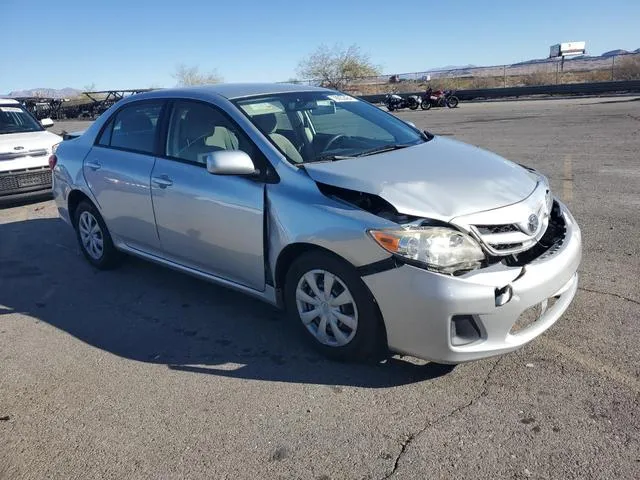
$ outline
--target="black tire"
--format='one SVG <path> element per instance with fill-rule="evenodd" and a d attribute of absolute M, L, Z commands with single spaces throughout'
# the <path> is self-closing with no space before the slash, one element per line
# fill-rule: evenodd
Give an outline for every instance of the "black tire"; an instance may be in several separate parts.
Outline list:
<path fill-rule="evenodd" d="M 81 250 L 87 261 L 100 270 L 106 270 L 114 268 L 119 265 L 122 258 L 122 254 L 115 247 L 107 227 L 103 219 L 98 211 L 92 203 L 86 200 L 82 200 L 78 205 L 75 213 L 74 224 L 76 232 L 76 236 Z M 86 246 L 82 239 L 81 228 L 80 222 L 84 212 L 86 212 L 95 219 L 99 227 L 102 244 L 102 254 L 98 257 L 89 252 L 89 247 Z"/>
<path fill-rule="evenodd" d="M 302 255 L 294 261 L 287 272 L 284 289 L 285 306 L 288 316 L 302 336 L 318 351 L 331 359 L 343 361 L 359 361 L 377 359 L 386 349 L 383 323 L 373 296 L 360 277 L 353 266 L 328 253 L 317 251 L 312 251 Z M 309 329 L 318 328 L 320 323 L 319 317 L 309 322 L 310 328 L 304 324 L 299 313 L 296 295 L 298 285 L 306 274 L 315 270 L 321 270 L 329 272 L 340 280 L 335 282 L 333 292 L 341 291 L 342 285 L 346 286 L 351 297 L 355 301 L 357 326 L 353 335 L 349 342 L 341 346 L 323 344 Z M 325 328 L 325 333 L 334 331 L 332 326 L 328 322 Z M 339 326 L 348 330 L 347 325 L 338 321 Z M 334 340 L 338 337 L 332 333 Z M 321 307 L 315 307 L 319 312 Z"/>
<path fill-rule="evenodd" d="M 392 112 L 393 110 L 394 112 L 394 107 L 390 104 L 388 104 L 387 107 L 388 111 Z"/>
<path fill-rule="evenodd" d="M 421 105 L 421 109 L 424 110 L 429 110 L 431 107 L 432 106 L 430 101 L 423 101 Z"/>
<path fill-rule="evenodd" d="M 448 98 L 446 102 L 448 107 L 451 108 L 455 108 L 457 107 L 459 103 L 459 99 L 457 97 L 453 96 L 452 96 Z"/>
<path fill-rule="evenodd" d="M 412 102 L 409 106 L 410 109 L 412 110 L 416 110 L 418 107 L 418 103 L 416 102 Z"/>

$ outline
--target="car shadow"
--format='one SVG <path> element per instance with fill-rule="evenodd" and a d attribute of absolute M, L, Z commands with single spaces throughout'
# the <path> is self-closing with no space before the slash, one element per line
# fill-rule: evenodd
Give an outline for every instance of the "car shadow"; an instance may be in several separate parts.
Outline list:
<path fill-rule="evenodd" d="M 0 317 L 17 312 L 46 323 L 92 346 L 127 359 L 165 365 L 172 370 L 254 380 L 383 388 L 429 380 L 449 373 L 453 367 L 392 356 L 374 364 L 353 364 L 332 362 L 317 354 L 301 340 L 281 311 L 255 299 L 134 258 L 128 258 L 118 270 L 97 271 L 82 258 L 72 230 L 59 219 L 44 218 L 0 224 Z"/>

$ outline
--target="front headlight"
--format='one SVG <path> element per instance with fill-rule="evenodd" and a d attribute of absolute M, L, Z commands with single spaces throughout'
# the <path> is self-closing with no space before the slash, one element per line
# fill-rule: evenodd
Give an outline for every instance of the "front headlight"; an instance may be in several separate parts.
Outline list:
<path fill-rule="evenodd" d="M 446 227 L 438 227 L 427 226 L 388 230 L 372 230 L 368 233 L 381 247 L 393 254 L 423 264 L 429 269 L 448 274 L 452 274 L 459 271 L 472 270 L 479 267 L 485 256 L 480 246 L 474 239 L 462 232 Z"/>

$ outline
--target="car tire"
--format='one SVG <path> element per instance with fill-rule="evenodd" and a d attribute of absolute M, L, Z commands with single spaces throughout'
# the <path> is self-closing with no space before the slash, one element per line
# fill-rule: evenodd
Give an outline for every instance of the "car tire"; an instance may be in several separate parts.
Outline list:
<path fill-rule="evenodd" d="M 362 280 L 353 266 L 331 254 L 319 251 L 312 251 L 302 255 L 294 261 L 287 272 L 284 289 L 285 306 L 289 317 L 303 337 L 317 350 L 331 359 L 343 361 L 360 361 L 377 359 L 379 354 L 385 351 L 384 326 L 373 296 Z M 328 277 L 331 291 L 328 295 L 323 291 Z"/>
<path fill-rule="evenodd" d="M 93 204 L 89 201 L 83 200 L 79 204 L 76 210 L 74 223 L 76 232 L 76 236 L 81 250 L 86 259 L 95 267 L 102 270 L 107 270 L 118 266 L 123 256 L 115 247 L 107 227 L 102 217 Z"/>

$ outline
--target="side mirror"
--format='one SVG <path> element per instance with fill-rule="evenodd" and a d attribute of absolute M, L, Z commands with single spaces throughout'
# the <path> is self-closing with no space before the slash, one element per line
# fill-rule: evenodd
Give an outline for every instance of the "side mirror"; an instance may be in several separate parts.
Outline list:
<path fill-rule="evenodd" d="M 207 171 L 212 174 L 219 175 L 236 175 L 241 176 L 254 175 L 256 172 L 255 166 L 252 160 L 245 152 L 237 150 L 222 150 L 209 153 L 205 155 Z"/>
<path fill-rule="evenodd" d="M 52 127 L 54 124 L 53 120 L 50 118 L 45 118 L 40 121 L 40 122 L 43 127 L 46 128 Z"/>

